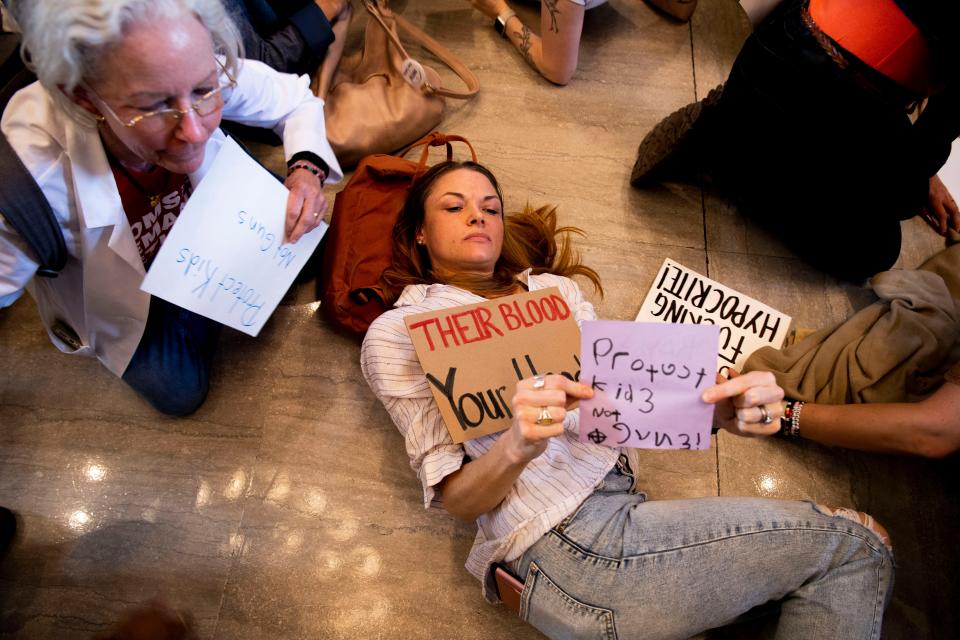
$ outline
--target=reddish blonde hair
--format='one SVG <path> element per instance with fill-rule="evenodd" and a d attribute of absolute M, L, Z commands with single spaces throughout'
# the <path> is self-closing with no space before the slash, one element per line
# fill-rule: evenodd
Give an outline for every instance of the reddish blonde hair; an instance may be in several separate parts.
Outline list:
<path fill-rule="evenodd" d="M 502 203 L 502 194 L 497 180 L 487 168 L 474 162 L 447 161 L 435 165 L 415 182 L 393 232 L 393 260 L 380 279 L 388 300 L 395 300 L 407 285 L 440 283 L 456 286 L 486 298 L 493 298 L 516 293 L 517 275 L 531 267 L 534 274 L 549 273 L 567 277 L 582 276 L 588 279 L 602 296 L 603 292 L 599 276 L 593 269 L 582 264 L 579 253 L 572 248 L 572 235 L 585 235 L 581 229 L 569 226 L 557 227 L 556 206 L 545 206 L 535 209 L 527 205 L 522 212 L 505 215 L 503 245 L 492 276 L 487 278 L 466 274 L 442 272 L 433 268 L 425 246 L 418 244 L 416 239 L 424 221 L 426 200 L 434 183 L 443 175 L 458 168 L 480 172 L 490 181 Z"/>

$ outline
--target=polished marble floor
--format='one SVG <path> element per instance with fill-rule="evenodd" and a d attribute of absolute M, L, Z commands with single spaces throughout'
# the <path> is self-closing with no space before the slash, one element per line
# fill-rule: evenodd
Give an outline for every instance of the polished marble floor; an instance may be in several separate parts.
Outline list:
<path fill-rule="evenodd" d="M 357 342 L 334 333 L 319 313 L 312 283 L 295 287 L 257 340 L 228 330 L 221 344 L 209 401 L 190 419 L 162 418 L 96 362 L 62 356 L 48 342 L 29 298 L 0 313 L 0 503 L 19 512 L 23 532 L 0 568 L 0 637 L 86 639 L 136 604 L 154 596 L 192 613 L 202 638 L 432 638 L 536 638 L 538 634 L 502 608 L 487 605 L 462 565 L 473 537 L 471 528 L 441 514 L 425 512 L 399 436 L 359 374 Z M 831 279 L 806 266 L 713 194 L 683 183 L 637 191 L 627 181 L 638 141 L 660 118 L 721 82 L 749 28 L 735 0 L 702 0 L 691 25 L 678 25 L 637 0 L 615 0 L 587 14 L 578 73 L 567 88 L 553 87 L 536 76 L 465 0 L 410 0 L 403 12 L 460 55 L 481 78 L 482 92 L 473 102 L 449 105 L 443 129 L 467 136 L 504 184 L 508 208 L 549 202 L 560 205 L 561 220 L 587 229 L 582 254 L 602 275 L 607 296 L 593 299 L 604 318 L 632 319 L 663 258 L 670 257 L 791 314 L 799 327 L 820 327 L 837 321 L 870 301 L 869 291 Z M 803 444 L 721 436 L 707 452 L 641 453 L 643 482 L 653 499 L 719 495 L 806 498 L 868 510 L 889 527 L 900 567 L 884 636 L 899 639 L 956 637 L 958 626 L 957 486 L 955 464 L 849 453 Z M 940 247 L 937 238 L 917 221 L 906 222 L 902 266 L 914 267 Z M 278 161 L 276 149 L 256 147 L 270 163 Z"/>

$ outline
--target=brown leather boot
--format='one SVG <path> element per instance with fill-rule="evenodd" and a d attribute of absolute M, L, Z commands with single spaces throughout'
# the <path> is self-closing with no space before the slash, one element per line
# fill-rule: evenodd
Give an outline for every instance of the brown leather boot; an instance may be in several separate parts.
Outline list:
<path fill-rule="evenodd" d="M 665 13 L 683 22 L 689 21 L 697 5 L 697 0 L 647 0 L 648 3 Z"/>
<path fill-rule="evenodd" d="M 703 100 L 688 105 L 672 113 L 656 125 L 645 137 L 639 146 L 637 159 L 631 173 L 631 184 L 636 187 L 641 187 L 669 175 L 677 175 L 685 173 L 695 173 L 698 169 L 695 156 L 697 152 L 697 133 L 696 125 L 705 112 L 718 102 L 722 94 L 722 84 L 709 92 Z"/>

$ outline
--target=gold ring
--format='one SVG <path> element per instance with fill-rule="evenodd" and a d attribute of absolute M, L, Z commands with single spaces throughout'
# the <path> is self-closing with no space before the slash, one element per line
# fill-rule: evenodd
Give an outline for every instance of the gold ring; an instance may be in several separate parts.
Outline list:
<path fill-rule="evenodd" d="M 550 425 L 554 423 L 554 420 L 547 407 L 543 405 L 540 409 L 536 423 L 537 425 L 544 426 Z"/>

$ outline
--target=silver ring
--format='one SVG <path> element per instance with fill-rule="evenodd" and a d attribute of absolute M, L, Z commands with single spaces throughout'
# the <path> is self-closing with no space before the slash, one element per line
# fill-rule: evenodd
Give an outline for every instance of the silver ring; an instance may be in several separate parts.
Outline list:
<path fill-rule="evenodd" d="M 774 418 L 770 416 L 764 405 L 761 405 L 757 407 L 760 411 L 761 415 L 761 424 L 769 424 L 773 422 Z"/>
<path fill-rule="evenodd" d="M 547 407 L 543 405 L 540 409 L 536 423 L 537 425 L 544 426 L 550 425 L 554 423 L 554 420 Z"/>
<path fill-rule="evenodd" d="M 319 218 L 320 214 L 320 212 L 318 211 L 316 212 L 314 212 L 313 215 L 314 219 Z"/>
<path fill-rule="evenodd" d="M 534 378 L 534 382 L 532 386 L 533 389 L 538 390 L 545 388 L 545 379 L 544 375 L 535 375 Z"/>

